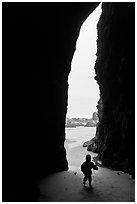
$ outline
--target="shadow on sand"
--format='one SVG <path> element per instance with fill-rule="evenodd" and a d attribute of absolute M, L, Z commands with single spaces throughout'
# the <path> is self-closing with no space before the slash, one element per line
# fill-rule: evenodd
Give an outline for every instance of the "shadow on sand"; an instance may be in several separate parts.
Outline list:
<path fill-rule="evenodd" d="M 91 187 L 83 186 L 83 188 L 86 192 L 90 194 L 93 193 L 93 187 Z"/>

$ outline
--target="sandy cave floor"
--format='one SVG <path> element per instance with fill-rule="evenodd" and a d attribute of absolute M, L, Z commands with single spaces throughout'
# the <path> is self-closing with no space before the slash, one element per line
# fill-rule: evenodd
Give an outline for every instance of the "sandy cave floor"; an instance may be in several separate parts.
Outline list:
<path fill-rule="evenodd" d="M 96 155 L 90 152 L 81 146 L 76 146 L 67 149 L 67 155 L 69 163 L 69 171 L 66 171 L 53 174 L 40 181 L 38 186 L 39 186 L 40 193 L 41 195 L 39 199 L 40 202 L 135 202 L 135 184 L 134 180 L 130 179 L 129 175 L 119 171 L 114 171 L 106 168 L 100 167 L 98 171 L 93 171 L 92 188 L 88 188 L 88 182 L 85 188 L 82 183 L 83 175 L 80 169 L 80 164 L 84 161 L 85 155 L 90 153 L 93 157 Z"/>

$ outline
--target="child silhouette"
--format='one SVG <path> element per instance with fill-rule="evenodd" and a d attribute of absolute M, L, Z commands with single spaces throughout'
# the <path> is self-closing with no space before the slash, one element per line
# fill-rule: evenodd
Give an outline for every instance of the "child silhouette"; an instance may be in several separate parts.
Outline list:
<path fill-rule="evenodd" d="M 87 154 L 89 155 L 86 155 L 86 161 L 82 163 L 84 164 L 81 165 L 81 170 L 83 173 L 84 174 L 83 183 L 85 186 L 87 179 L 89 182 L 89 187 L 91 188 L 92 187 L 91 183 L 92 179 L 91 174 L 92 176 L 92 169 L 97 170 L 98 170 L 98 167 L 92 162 L 91 161 L 91 155 Z"/>

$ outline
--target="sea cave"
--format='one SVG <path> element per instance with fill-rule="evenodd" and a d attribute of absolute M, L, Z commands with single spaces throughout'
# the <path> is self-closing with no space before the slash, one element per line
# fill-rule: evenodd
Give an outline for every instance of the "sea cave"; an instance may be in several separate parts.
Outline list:
<path fill-rule="evenodd" d="M 2 110 L 3 108 L 2 119 L 2 198 L 3 202 L 28 202 L 38 201 L 39 193 L 37 186 L 37 181 L 55 172 L 68 171 L 68 164 L 64 145 L 65 139 L 65 122 L 67 110 L 68 96 L 68 76 L 71 70 L 71 63 L 76 47 L 76 43 L 81 26 L 86 19 L 95 9 L 100 4 L 95 2 L 51 2 L 29 3 L 2 2 L 2 9 L 2 75 L 3 79 L 2 96 Z M 129 173 L 134 179 L 135 175 L 135 3 L 131 2 L 104 2 L 102 5 L 102 13 L 98 23 L 97 58 L 95 65 L 96 80 L 99 86 L 100 92 L 100 98 L 98 104 L 98 111 L 99 121 L 96 133 L 94 151 L 98 153 L 98 157 L 104 166 Z"/>

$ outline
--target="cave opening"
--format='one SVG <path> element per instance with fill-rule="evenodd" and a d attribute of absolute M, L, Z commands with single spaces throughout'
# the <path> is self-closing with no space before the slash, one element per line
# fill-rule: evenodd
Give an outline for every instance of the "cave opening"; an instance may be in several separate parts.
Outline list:
<path fill-rule="evenodd" d="M 67 155 L 68 164 L 70 169 L 71 169 L 81 161 L 82 161 L 83 157 L 80 158 L 76 161 L 73 154 L 69 150 L 72 148 L 78 148 L 78 146 L 82 146 L 84 142 L 91 139 L 95 136 L 96 132 L 96 126 L 99 119 L 97 113 L 97 105 L 99 100 L 100 92 L 99 87 L 95 79 L 96 74 L 94 68 L 97 56 L 96 57 L 97 51 L 97 37 L 98 39 L 97 30 L 97 26 L 102 10 L 102 4 L 100 3 L 98 7 L 94 11 L 94 12 L 89 15 L 82 25 L 80 31 L 76 44 L 76 48 L 71 64 L 71 72 L 69 73 L 68 82 L 69 87 L 68 88 L 68 103 L 66 121 L 66 129 L 65 127 L 66 137 L 65 144 Z M 75 150 L 78 152 L 74 155 L 77 155 L 79 151 Z"/>

